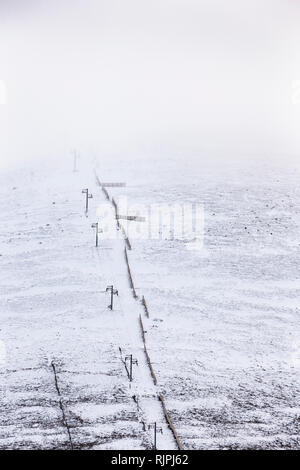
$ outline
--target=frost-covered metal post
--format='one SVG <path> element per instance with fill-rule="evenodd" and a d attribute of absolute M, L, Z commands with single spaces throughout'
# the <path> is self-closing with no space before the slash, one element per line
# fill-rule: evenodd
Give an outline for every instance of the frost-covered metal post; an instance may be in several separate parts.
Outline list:
<path fill-rule="evenodd" d="M 96 229 L 96 245 L 94 246 L 98 247 L 98 235 L 99 231 L 98 226 L 99 225 L 98 222 L 97 223 L 93 223 L 91 226 L 91 227 Z"/>
<path fill-rule="evenodd" d="M 82 191 L 83 194 L 86 194 L 86 209 L 85 211 L 87 215 L 88 212 L 88 200 L 94 197 L 93 196 L 90 192 L 89 194 L 88 188 L 84 189 Z"/>
<path fill-rule="evenodd" d="M 133 373 L 132 375 L 133 369 L 132 367 L 134 363 L 135 364 L 138 365 L 138 363 L 137 359 L 133 359 L 132 353 L 131 355 L 125 356 L 125 363 L 126 363 L 128 359 L 130 361 L 129 372 L 129 379 L 131 383 L 133 379 Z"/>
<path fill-rule="evenodd" d="M 160 426 L 158 429 L 157 424 L 155 421 L 154 423 L 149 425 L 148 428 L 149 429 L 153 429 L 154 431 L 154 450 L 157 450 L 157 434 L 159 431 L 162 435 L 162 429 Z"/>
<path fill-rule="evenodd" d="M 118 290 L 113 288 L 113 285 L 109 286 L 107 286 L 106 291 L 106 292 L 110 291 L 111 293 L 111 304 L 107 307 L 110 308 L 112 311 L 113 309 L 113 297 L 114 295 L 118 295 Z"/>

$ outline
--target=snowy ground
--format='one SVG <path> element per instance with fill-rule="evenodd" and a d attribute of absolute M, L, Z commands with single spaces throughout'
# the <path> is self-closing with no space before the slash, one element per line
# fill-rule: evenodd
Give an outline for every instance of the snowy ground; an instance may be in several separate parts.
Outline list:
<path fill-rule="evenodd" d="M 89 225 L 96 220 L 96 208 L 105 200 L 94 182 L 92 166 L 73 175 L 69 169 L 37 169 L 1 175 L 1 241 L 0 254 L 1 316 L 0 339 L 6 346 L 6 361 L 0 365 L 1 385 L 0 448 L 43 448 L 146 449 L 152 446 L 152 431 L 142 429 L 156 420 L 163 429 L 158 448 L 176 449 L 174 439 L 166 425 L 157 396 L 160 391 L 164 394 L 167 407 L 185 449 L 299 448 L 300 390 L 299 250 L 299 173 L 275 168 L 241 171 L 233 168 L 222 171 L 213 167 L 197 170 L 192 164 L 164 161 L 145 163 L 111 162 L 107 159 L 95 165 L 101 180 L 127 181 L 127 188 L 109 190 L 114 196 L 125 195 L 134 203 L 150 204 L 160 202 L 199 202 L 205 206 L 205 237 L 203 250 L 195 250 L 188 240 L 133 240 L 129 257 L 138 296 L 145 296 L 150 312 L 150 319 L 143 318 L 149 352 L 159 383 L 154 387 L 145 359 L 137 316 L 144 313 L 139 300 L 134 300 L 129 285 L 121 240 L 100 240 L 98 251 L 94 246 L 94 232 Z M 119 349 L 123 355 L 132 353 L 139 363 L 134 369 L 134 381 L 130 387 Z M 89 216 L 85 218 L 82 188 L 90 187 L 94 195 Z M 103 291 L 112 283 L 119 291 L 113 312 L 106 308 L 110 300 Z M 60 397 L 57 392 L 52 363 L 56 366 Z M 63 421 L 60 399 L 65 413 Z"/>
<path fill-rule="evenodd" d="M 6 361 L 0 365 L 1 385 L 0 449 L 55 449 L 59 448 L 102 449 L 150 449 L 153 443 L 153 431 L 146 428 L 155 420 L 164 432 L 158 443 L 158 448 L 175 448 L 174 440 L 165 423 L 161 406 L 145 359 L 137 315 L 143 312 L 133 299 L 129 286 L 123 250 L 123 241 L 106 241 L 98 251 L 94 245 L 94 232 L 91 228 L 97 205 L 104 199 L 100 190 L 96 187 L 92 171 L 86 174 L 39 169 L 35 171 L 3 175 L 1 182 L 1 320 L 0 339 L 6 350 Z M 134 366 L 134 379 L 131 385 L 119 353 L 121 347 L 123 360 L 126 354 L 133 354 L 138 360 L 138 366 Z M 88 219 L 84 214 L 84 196 L 80 190 L 88 186 L 94 194 Z M 109 284 L 113 284 L 120 290 L 112 313 L 108 308 L 110 298 L 104 291 Z M 56 368 L 58 393 L 52 362 Z"/>
<path fill-rule="evenodd" d="M 195 202 L 204 204 L 205 220 L 204 250 L 193 249 L 193 242 L 164 240 L 132 240 L 133 250 L 130 258 L 138 291 L 145 295 L 151 317 L 147 325 L 149 350 L 162 389 L 165 393 L 170 413 L 184 447 L 188 449 L 235 449 L 300 448 L 299 430 L 300 422 L 300 331 L 299 300 L 300 290 L 299 273 L 300 253 L 299 246 L 300 210 L 299 171 L 292 167 L 288 170 L 274 165 L 220 168 L 213 165 L 198 169 L 193 163 L 157 160 L 147 167 L 129 166 L 121 161 L 118 165 L 119 174 L 106 163 L 98 166 L 104 180 L 125 178 L 128 183 L 126 191 L 114 190 L 114 195 L 126 193 L 131 202 L 145 204 L 162 203 Z"/>

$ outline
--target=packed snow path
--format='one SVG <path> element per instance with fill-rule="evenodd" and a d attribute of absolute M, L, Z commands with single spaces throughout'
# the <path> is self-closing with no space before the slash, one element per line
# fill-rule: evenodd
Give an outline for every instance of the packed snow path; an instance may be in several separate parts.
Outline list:
<path fill-rule="evenodd" d="M 6 352 L 6 359 L 2 354 L 0 371 L 1 383 L 0 449 L 150 449 L 153 444 L 153 431 L 147 427 L 155 421 L 164 432 L 158 435 L 158 449 L 176 449 L 176 444 L 166 424 L 156 388 L 153 383 L 144 354 L 138 316 L 142 311 L 140 304 L 133 299 L 128 281 L 122 240 L 103 240 L 97 250 L 94 246 L 94 234 L 90 224 L 96 221 L 97 202 L 103 202 L 103 196 L 95 184 L 93 174 L 37 170 L 2 176 L 1 187 L 1 319 L 0 341 Z M 130 384 L 120 356 L 119 347 L 124 355 L 132 354 L 139 362 L 133 369 L 134 381 Z M 113 312 L 108 309 L 109 297 L 104 291 L 112 283 L 119 291 Z M 84 215 L 84 200 L 80 190 L 87 187 L 93 192 L 94 197 L 90 202 L 89 218 Z"/>

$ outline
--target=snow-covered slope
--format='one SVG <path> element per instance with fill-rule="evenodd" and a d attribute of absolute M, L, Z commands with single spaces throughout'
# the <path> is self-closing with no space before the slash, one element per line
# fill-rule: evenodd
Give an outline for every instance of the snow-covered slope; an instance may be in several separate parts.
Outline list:
<path fill-rule="evenodd" d="M 160 384 L 165 392 L 171 415 L 184 447 L 192 449 L 222 448 L 300 448 L 299 432 L 300 366 L 300 326 L 299 307 L 300 285 L 299 273 L 300 253 L 299 170 L 274 164 L 237 166 L 207 164 L 199 165 L 194 161 L 167 161 L 156 159 L 146 166 L 130 165 L 125 161 L 110 166 L 107 162 L 99 167 L 105 180 L 122 178 L 128 182 L 126 191 L 114 189 L 116 201 L 119 194 L 126 194 L 131 204 L 178 203 L 203 203 L 205 219 L 204 248 L 199 250 L 188 240 L 132 240 L 131 260 L 136 286 L 145 296 L 150 312 L 150 319 L 147 326 L 150 352 Z"/>
<path fill-rule="evenodd" d="M 86 172 L 73 174 L 69 171 L 36 168 L 36 170 L 3 175 L 1 179 L 1 318 L 0 339 L 6 350 L 6 362 L 2 361 L 0 370 L 1 386 L 0 449 L 90 448 L 95 449 L 149 449 L 153 446 L 152 431 L 147 425 L 155 421 L 164 429 L 164 433 L 158 440 L 158 448 L 176 448 L 173 437 L 166 425 L 161 406 L 145 359 L 138 318 L 142 310 L 133 300 L 128 281 L 122 240 L 108 240 L 97 249 L 94 245 L 95 236 L 90 224 L 96 220 L 96 207 L 104 200 L 101 190 L 96 187 L 92 167 Z M 130 385 L 123 361 L 126 354 L 133 354 L 139 364 L 134 367 L 134 380 Z M 95 196 L 90 202 L 89 218 L 84 215 L 84 196 L 80 191 L 88 186 Z M 105 292 L 107 286 L 113 284 L 119 290 L 113 312 L 108 309 L 110 297 Z"/>
<path fill-rule="evenodd" d="M 266 168 L 256 171 L 220 170 L 214 167 L 203 169 L 177 161 L 138 162 L 101 160 L 96 167 L 100 179 L 107 181 L 127 181 L 127 188 L 108 190 L 115 198 L 124 194 L 134 204 L 173 203 L 203 203 L 205 216 L 204 248 L 198 251 L 189 240 L 131 240 L 132 249 L 128 254 L 138 298 L 134 300 L 129 284 L 122 239 L 105 239 L 100 233 L 99 248 L 95 248 L 91 224 L 97 220 L 97 209 L 106 199 L 95 183 L 92 165 L 74 174 L 69 169 L 39 168 L 3 174 L 0 181 L 1 233 L 0 261 L 1 311 L 0 339 L 6 350 L 6 361 L 0 361 L 1 393 L 0 448 L 43 448 L 150 449 L 153 443 L 151 425 L 155 420 L 164 432 L 158 435 L 158 448 L 175 449 L 176 443 L 166 424 L 158 394 L 164 395 L 167 408 L 185 449 L 234 448 L 299 448 L 300 346 L 299 295 L 299 193 L 297 172 Z M 139 322 L 140 313 L 143 317 L 148 351 L 159 383 L 154 385 L 145 357 Z M 123 361 L 129 353 L 139 361 L 133 369 L 134 380 L 130 385 Z M 104 290 L 112 283 L 119 292 L 113 312 L 108 309 L 109 297 Z M 88 186 L 93 194 L 88 218 L 84 213 L 84 196 L 80 191 Z M 147 320 L 140 299 L 144 294 L 151 316 Z M 129 238 L 133 222 L 128 223 Z"/>

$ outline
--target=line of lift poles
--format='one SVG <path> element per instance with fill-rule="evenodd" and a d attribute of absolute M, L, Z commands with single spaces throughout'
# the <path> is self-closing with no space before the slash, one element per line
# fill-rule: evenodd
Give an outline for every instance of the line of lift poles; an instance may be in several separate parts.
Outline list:
<path fill-rule="evenodd" d="M 129 360 L 129 379 L 131 383 L 133 380 L 133 365 L 138 365 L 137 359 L 134 359 L 132 354 L 125 356 L 125 365 L 128 372 L 127 364 Z M 157 426 L 156 422 L 148 425 L 148 430 L 153 429 L 154 435 L 154 450 L 157 450 L 157 434 L 160 433 L 162 434 L 162 428 Z M 112 285 L 108 285 L 105 292 L 110 292 L 110 304 L 108 307 L 112 312 L 113 306 L 114 296 L 117 295 L 118 297 L 118 290 Z M 85 194 L 85 215 L 88 216 L 89 204 L 89 200 L 93 198 L 93 194 L 89 193 L 88 187 L 84 189 L 82 189 L 82 193 Z M 98 247 L 99 245 L 99 233 L 102 233 L 102 231 L 99 227 L 99 223 L 97 221 L 90 226 L 95 229 L 96 238 L 95 242 L 95 246 Z M 130 216 L 122 216 L 118 215 L 117 218 L 120 219 L 124 219 L 134 221 L 145 221 L 144 217 Z M 110 187 L 115 186 L 125 186 L 125 183 L 106 183 L 104 186 Z M 73 171 L 76 172 L 77 171 L 76 164 L 78 155 L 74 150 L 74 166 Z"/>

